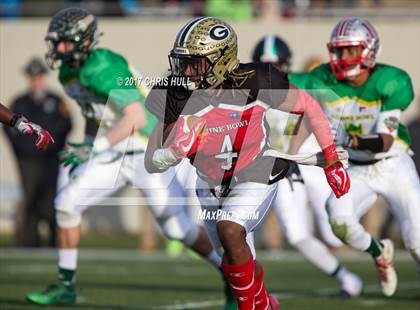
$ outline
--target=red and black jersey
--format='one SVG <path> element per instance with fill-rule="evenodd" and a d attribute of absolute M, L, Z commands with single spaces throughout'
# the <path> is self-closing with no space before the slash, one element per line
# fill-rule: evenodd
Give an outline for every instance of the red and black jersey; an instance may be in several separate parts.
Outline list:
<path fill-rule="evenodd" d="M 180 115 L 194 115 L 205 119 L 207 128 L 203 141 L 190 159 L 201 177 L 214 184 L 219 184 L 236 177 L 242 181 L 250 181 L 270 183 L 275 176 L 283 175 L 282 170 L 287 169 L 287 164 L 278 165 L 277 159 L 263 156 L 263 151 L 269 147 L 269 128 L 265 115 L 268 108 L 278 108 L 285 99 L 290 85 L 286 73 L 278 71 L 275 67 L 270 64 L 258 63 L 240 64 L 235 71 L 222 85 L 221 89 L 188 91 L 183 86 L 155 86 L 146 100 L 146 107 L 162 121 L 167 125 L 176 122 Z M 277 166 L 276 171 L 273 173 L 273 166 Z"/>

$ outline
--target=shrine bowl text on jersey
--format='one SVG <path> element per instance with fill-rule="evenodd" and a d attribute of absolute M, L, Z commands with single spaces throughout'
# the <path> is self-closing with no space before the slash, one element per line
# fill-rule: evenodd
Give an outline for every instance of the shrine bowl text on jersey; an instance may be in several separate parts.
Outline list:
<path fill-rule="evenodd" d="M 190 159 L 201 177 L 216 184 L 233 176 L 241 180 L 269 183 L 272 169 L 279 164 L 274 157 L 262 157 L 263 150 L 270 147 L 268 139 L 269 129 L 265 116 L 266 111 L 272 107 L 278 107 L 285 100 L 289 84 L 286 74 L 277 70 L 270 64 L 255 64 L 241 64 L 237 70 L 238 74 L 249 73 L 239 86 L 228 80 L 223 83 L 223 89 L 189 91 L 182 87 L 155 87 L 147 98 L 146 105 L 160 120 L 166 124 L 174 123 L 180 115 L 194 115 L 204 119 L 206 123 L 206 133 L 196 153 L 191 155 Z M 277 176 L 282 176 L 280 167 Z M 276 97 L 272 94 L 271 90 L 276 91 Z M 283 169 L 285 165 L 283 160 Z"/>

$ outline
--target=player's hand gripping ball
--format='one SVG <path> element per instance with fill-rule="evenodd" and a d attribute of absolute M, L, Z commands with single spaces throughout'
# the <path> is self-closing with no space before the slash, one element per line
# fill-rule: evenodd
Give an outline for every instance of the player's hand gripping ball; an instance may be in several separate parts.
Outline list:
<path fill-rule="evenodd" d="M 205 137 L 206 129 L 206 124 L 205 120 L 199 117 L 191 115 L 181 115 L 178 120 L 175 126 L 175 137 L 172 144 L 169 147 L 173 154 L 179 159 L 187 157 L 192 154 L 196 153 L 199 146 L 203 141 Z"/>

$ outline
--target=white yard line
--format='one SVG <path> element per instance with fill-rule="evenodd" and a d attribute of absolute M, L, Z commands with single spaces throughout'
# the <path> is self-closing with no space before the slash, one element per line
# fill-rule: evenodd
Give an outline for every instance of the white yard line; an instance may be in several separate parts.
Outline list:
<path fill-rule="evenodd" d="M 190 261 L 191 257 L 185 254 L 178 257 L 170 257 L 163 251 L 157 251 L 152 254 L 148 254 L 142 253 L 136 250 L 124 249 L 80 249 L 79 254 L 80 260 L 88 261 L 92 260 L 97 261 L 111 261 L 115 260 L 124 261 L 150 261 L 155 262 L 160 261 L 164 262 L 171 261 Z M 20 248 L 0 248 L 0 259 L 13 259 L 17 260 L 24 259 L 56 259 L 57 255 L 55 250 L 51 249 L 31 249 L 31 250 Z M 293 262 L 306 261 L 297 251 L 284 250 L 273 253 L 261 251 L 258 252 L 258 258 L 264 261 L 277 262 Z M 336 256 L 343 261 L 372 261 L 371 257 L 367 254 L 355 252 L 350 252 L 342 254 L 340 253 Z M 413 260 L 407 251 L 401 250 L 396 251 L 396 261 L 406 262 Z"/>
<path fill-rule="evenodd" d="M 210 300 L 208 301 L 193 302 L 189 302 L 182 304 L 173 305 L 165 306 L 161 306 L 155 307 L 152 309 L 161 310 L 177 310 L 198 309 L 202 309 L 214 306 L 223 306 L 225 301 L 221 300 Z"/>

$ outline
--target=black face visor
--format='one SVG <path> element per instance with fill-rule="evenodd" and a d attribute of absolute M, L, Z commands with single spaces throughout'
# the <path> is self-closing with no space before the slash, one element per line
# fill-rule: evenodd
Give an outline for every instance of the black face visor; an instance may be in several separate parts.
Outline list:
<path fill-rule="evenodd" d="M 75 51 L 73 51 L 66 53 L 60 53 L 58 50 L 58 46 L 60 42 L 61 41 L 46 40 L 47 46 L 47 52 L 45 56 L 46 60 L 47 63 L 50 68 L 54 69 L 57 67 L 56 63 L 61 61 L 62 62 L 69 62 L 73 60 L 73 55 Z"/>
<path fill-rule="evenodd" d="M 192 81 L 196 81 L 203 80 L 206 75 L 211 71 L 211 64 L 208 58 L 200 56 L 182 55 L 172 53 L 169 55 L 169 59 L 172 75 L 175 76 L 179 76 L 186 77 Z"/>

